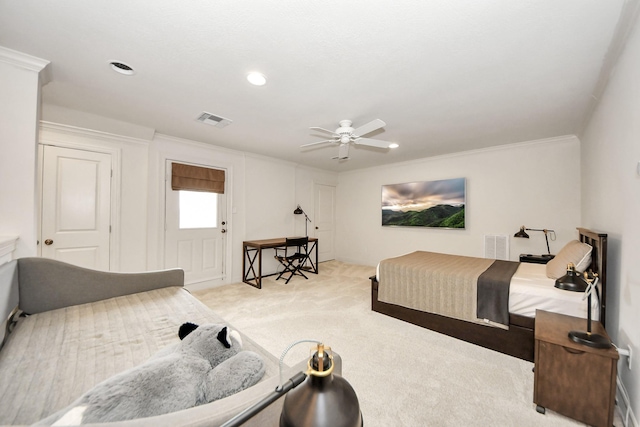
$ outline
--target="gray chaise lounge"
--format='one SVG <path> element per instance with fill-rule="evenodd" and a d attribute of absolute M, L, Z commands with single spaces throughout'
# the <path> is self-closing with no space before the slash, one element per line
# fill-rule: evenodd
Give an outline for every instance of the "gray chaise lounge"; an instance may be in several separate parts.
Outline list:
<path fill-rule="evenodd" d="M 142 362 L 161 348 L 177 341 L 177 330 L 183 322 L 206 323 L 227 323 L 183 288 L 184 274 L 181 269 L 146 273 L 111 273 L 94 271 L 43 258 L 23 258 L 0 266 L 0 311 L 4 320 L 13 312 L 7 324 L 8 334 L 0 351 L 0 425 L 21 425 L 33 423 L 68 405 L 84 392 L 102 380 Z M 278 358 L 267 352 L 243 334 L 244 348 L 261 354 L 267 366 L 267 373 L 260 383 L 230 397 L 190 409 L 154 417 L 107 424 L 111 426 L 218 426 L 274 390 L 279 383 Z M 266 426 L 277 425 L 282 404 L 281 398 L 250 421 L 247 425 Z M 306 360 L 284 370 L 283 376 L 285 380 L 306 367 Z M 336 355 L 336 373 L 341 371 L 340 358 Z M 19 316 L 23 312 L 30 316 Z"/>

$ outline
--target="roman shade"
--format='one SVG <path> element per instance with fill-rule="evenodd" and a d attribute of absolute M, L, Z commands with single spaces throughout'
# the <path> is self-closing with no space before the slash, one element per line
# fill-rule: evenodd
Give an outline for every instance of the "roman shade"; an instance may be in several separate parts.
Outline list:
<path fill-rule="evenodd" d="M 210 192 L 224 194 L 225 180 L 225 171 L 223 170 L 202 167 L 178 163 L 172 163 L 172 176 L 171 185 L 173 190 L 184 190 L 191 191 Z"/>

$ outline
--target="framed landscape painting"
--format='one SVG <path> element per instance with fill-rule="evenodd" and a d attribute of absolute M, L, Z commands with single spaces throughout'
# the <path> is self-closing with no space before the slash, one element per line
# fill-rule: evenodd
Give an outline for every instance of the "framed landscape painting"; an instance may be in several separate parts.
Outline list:
<path fill-rule="evenodd" d="M 444 180 L 426 181 L 386 185 L 382 185 L 382 226 L 419 227 L 427 227 L 451 229 L 465 229 L 466 180 L 464 177 Z"/>

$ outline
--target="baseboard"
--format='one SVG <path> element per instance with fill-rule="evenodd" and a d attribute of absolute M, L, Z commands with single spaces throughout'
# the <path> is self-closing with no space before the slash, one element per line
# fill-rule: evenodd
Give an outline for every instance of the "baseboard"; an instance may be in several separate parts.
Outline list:
<path fill-rule="evenodd" d="M 623 427 L 640 427 L 631 407 L 630 406 L 630 401 L 629 396 L 623 383 L 619 375 L 617 378 L 617 404 L 616 408 L 622 420 Z"/>

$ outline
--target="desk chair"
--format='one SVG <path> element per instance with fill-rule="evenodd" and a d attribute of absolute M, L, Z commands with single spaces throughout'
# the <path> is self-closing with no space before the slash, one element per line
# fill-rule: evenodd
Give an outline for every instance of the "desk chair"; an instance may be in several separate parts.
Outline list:
<path fill-rule="evenodd" d="M 278 276 L 276 280 L 280 279 L 285 273 L 290 273 L 285 283 L 288 283 L 294 275 L 299 275 L 307 279 L 308 279 L 301 270 L 308 255 L 307 251 L 308 245 L 308 237 L 303 237 L 299 238 L 286 238 L 285 242 L 285 246 L 274 248 L 276 253 L 274 258 L 280 262 L 283 265 L 284 269 Z"/>

